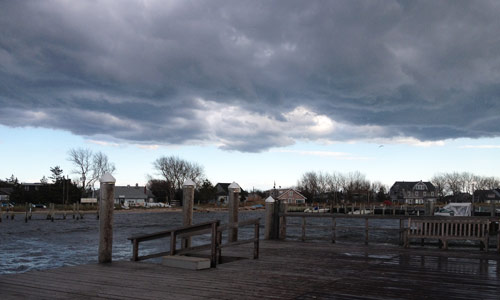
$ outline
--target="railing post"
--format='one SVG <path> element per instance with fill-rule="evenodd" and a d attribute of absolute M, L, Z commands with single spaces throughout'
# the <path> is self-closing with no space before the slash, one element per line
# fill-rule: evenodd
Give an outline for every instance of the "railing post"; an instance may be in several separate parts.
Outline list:
<path fill-rule="evenodd" d="M 258 259 L 259 255 L 259 228 L 260 222 L 258 219 L 254 226 L 254 239 L 255 237 L 254 246 L 254 254 L 253 258 L 256 259 Z"/>
<path fill-rule="evenodd" d="M 265 238 L 266 240 L 273 239 L 275 238 L 273 234 L 273 230 L 274 224 L 273 225 L 274 205 L 275 201 L 270 195 L 265 201 L 265 208 L 266 212 L 265 223 Z"/>
<path fill-rule="evenodd" d="M 172 231 L 170 237 L 170 255 L 175 255 L 176 251 L 176 231 Z"/>
<path fill-rule="evenodd" d="M 240 186 L 236 182 L 232 182 L 228 187 L 229 197 L 229 214 L 228 219 L 229 217 L 228 223 L 230 227 L 228 230 L 228 242 L 236 242 L 238 239 L 238 221 L 239 199 L 239 194 L 241 190 Z"/>
<path fill-rule="evenodd" d="M 105 173 L 100 180 L 101 205 L 100 210 L 101 219 L 99 223 L 100 227 L 99 234 L 99 242 L 98 259 L 99 263 L 107 263 L 112 261 L 113 228 L 113 220 L 114 198 L 114 188 L 116 180 L 110 173 Z"/>
<path fill-rule="evenodd" d="M 217 221 L 213 223 L 212 222 L 211 233 L 211 268 L 215 268 L 217 263 L 218 251 L 220 248 L 220 246 L 218 242 L 218 228 L 221 222 Z"/>
<path fill-rule="evenodd" d="M 188 179 L 183 183 L 183 225 L 186 226 L 192 225 L 193 214 L 194 194 L 195 183 L 192 180 Z M 181 248 L 187 248 L 191 247 L 191 237 L 183 237 L 181 243 Z"/>
<path fill-rule="evenodd" d="M 138 256 L 139 250 L 139 243 L 137 239 L 135 239 L 131 242 L 133 242 L 133 256 L 132 260 L 134 261 L 138 261 L 139 260 L 138 258 L 139 254 Z"/>

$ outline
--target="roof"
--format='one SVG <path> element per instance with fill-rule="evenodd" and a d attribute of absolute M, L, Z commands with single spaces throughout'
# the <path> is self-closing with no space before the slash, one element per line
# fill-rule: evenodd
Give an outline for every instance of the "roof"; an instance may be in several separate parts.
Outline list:
<path fill-rule="evenodd" d="M 9 195 L 13 192 L 13 188 L 9 188 L 8 187 L 4 188 L 0 188 L 0 194 L 3 195 Z"/>
<path fill-rule="evenodd" d="M 217 188 L 216 195 L 218 196 L 222 195 L 227 196 L 229 192 L 228 189 L 230 183 L 217 183 L 215 186 L 216 190 Z"/>
<path fill-rule="evenodd" d="M 115 198 L 139 199 L 145 199 L 151 197 L 152 197 L 151 192 L 147 190 L 145 186 L 139 186 L 135 185 L 137 186 L 115 186 Z"/>
<path fill-rule="evenodd" d="M 391 190 L 395 189 L 398 190 L 402 190 L 409 191 L 413 190 L 414 186 L 418 184 L 418 183 L 422 183 L 426 186 L 428 191 L 435 191 L 436 189 L 434 185 L 431 182 L 415 181 L 408 182 L 404 181 L 396 181 L 391 188 Z"/>
<path fill-rule="evenodd" d="M 500 200 L 500 189 L 493 189 L 491 190 L 475 190 L 474 193 L 474 197 L 475 197 L 479 198 L 477 199 L 482 201 L 489 200 Z"/>
<path fill-rule="evenodd" d="M 298 195 L 299 196 L 298 198 L 303 198 L 304 200 L 307 199 L 306 197 L 296 190 L 291 188 L 289 189 L 283 190 L 277 198 L 278 199 L 287 199 L 289 198 L 288 191 L 293 191 L 294 193 L 294 195 Z M 296 200 L 296 197 L 294 197 L 295 198 Z"/>

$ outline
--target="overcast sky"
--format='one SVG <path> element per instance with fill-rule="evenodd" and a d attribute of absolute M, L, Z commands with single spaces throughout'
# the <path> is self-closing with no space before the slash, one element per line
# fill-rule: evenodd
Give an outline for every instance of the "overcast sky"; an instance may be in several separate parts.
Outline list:
<path fill-rule="evenodd" d="M 292 151 L 290 147 L 304 144 L 313 145 L 361 143 L 374 144 L 437 145 L 462 139 L 483 141 L 492 149 L 497 149 L 500 127 L 500 1 L 127 1 L 97 1 L 0 1 L 0 124 L 5 128 L 42 128 L 68 132 L 85 140 L 102 143 L 139 145 L 143 147 L 213 147 L 222 153 L 268 153 L 272 151 Z M 16 172 L 2 170 L 0 174 Z"/>

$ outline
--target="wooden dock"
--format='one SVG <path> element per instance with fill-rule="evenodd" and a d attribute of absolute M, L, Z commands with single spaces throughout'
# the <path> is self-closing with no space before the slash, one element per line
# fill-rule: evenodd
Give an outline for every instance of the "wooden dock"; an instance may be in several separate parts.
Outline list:
<path fill-rule="evenodd" d="M 242 245 L 223 252 L 223 263 L 212 269 L 197 271 L 172 268 L 148 262 L 119 261 L 108 264 L 91 264 L 0 276 L 0 299 L 262 299 L 266 298 L 283 299 L 493 299 L 500 299 L 500 256 L 492 252 L 486 253 L 473 249 L 455 249 L 446 251 L 426 248 L 406 249 L 396 246 L 354 244 L 350 243 L 321 243 L 286 241 L 261 241 L 259 260 L 251 259 L 251 245 Z M 241 255 L 244 259 L 233 259 Z"/>

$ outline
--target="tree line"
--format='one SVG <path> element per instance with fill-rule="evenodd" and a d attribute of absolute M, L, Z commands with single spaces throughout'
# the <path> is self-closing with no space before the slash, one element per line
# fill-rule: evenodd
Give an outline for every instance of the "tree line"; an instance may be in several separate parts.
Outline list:
<path fill-rule="evenodd" d="M 22 188 L 15 175 L 0 181 L 0 187 L 12 187 L 11 201 L 18 203 L 30 202 L 35 203 L 74 203 L 82 197 L 87 197 L 93 195 L 96 182 L 107 172 L 113 174 L 116 170 L 115 166 L 103 152 L 96 152 L 83 148 L 69 149 L 67 159 L 74 166 L 70 173 L 79 176 L 70 180 L 59 166 L 51 167 L 49 177 L 43 176 L 40 181 L 41 185 L 35 191 Z M 370 182 L 365 175 L 357 171 L 347 173 L 310 171 L 303 174 L 294 187 L 310 201 L 335 202 L 341 199 L 349 201 L 375 201 L 382 202 L 388 198 L 389 187 L 378 181 Z M 159 178 L 149 175 L 147 187 L 159 201 L 170 202 L 175 199 L 182 199 L 182 186 L 186 179 L 192 179 L 196 184 L 195 199 L 201 202 L 208 202 L 216 198 L 216 189 L 210 181 L 206 178 L 203 167 L 197 163 L 188 161 L 175 156 L 161 156 L 153 162 L 153 166 Z M 500 187 L 500 180 L 496 177 L 480 176 L 467 172 L 452 172 L 450 173 L 439 173 L 433 176 L 430 181 L 434 184 L 440 197 L 465 193 L 472 194 L 473 190 L 486 190 Z M 245 197 L 248 193 L 242 189 L 241 197 Z M 259 196 L 265 197 L 264 192 L 258 191 Z"/>
<path fill-rule="evenodd" d="M 360 201 L 378 201 L 383 202 L 386 198 L 386 193 L 388 189 L 385 185 L 377 181 L 372 183 L 367 179 L 365 175 L 357 171 L 346 173 L 334 172 L 330 173 L 322 172 L 310 171 L 303 174 L 297 183 L 296 189 L 302 193 L 310 201 L 336 202 L 341 199 L 349 201 L 359 200 Z"/>
<path fill-rule="evenodd" d="M 296 188 L 311 201 L 322 200 L 333 201 L 341 197 L 345 200 L 351 201 L 355 198 L 362 201 L 365 200 L 375 199 L 380 202 L 388 199 L 387 194 L 389 187 L 377 181 L 371 182 L 367 180 L 365 175 L 357 171 L 348 173 L 342 173 L 336 172 L 328 173 L 311 171 L 303 174 L 301 178 L 298 180 Z M 458 195 L 462 193 L 472 194 L 476 190 L 490 190 L 500 187 L 500 179 L 492 176 L 481 176 L 468 172 L 452 172 L 448 173 L 439 173 L 433 176 L 430 181 L 436 188 L 439 197 Z"/>
<path fill-rule="evenodd" d="M 452 172 L 448 173 L 438 173 L 432 177 L 431 181 L 436 188 L 440 196 L 458 195 L 462 193 L 472 194 L 476 190 L 490 190 L 500 187 L 500 179 L 492 176 L 481 176 L 468 172 Z"/>

